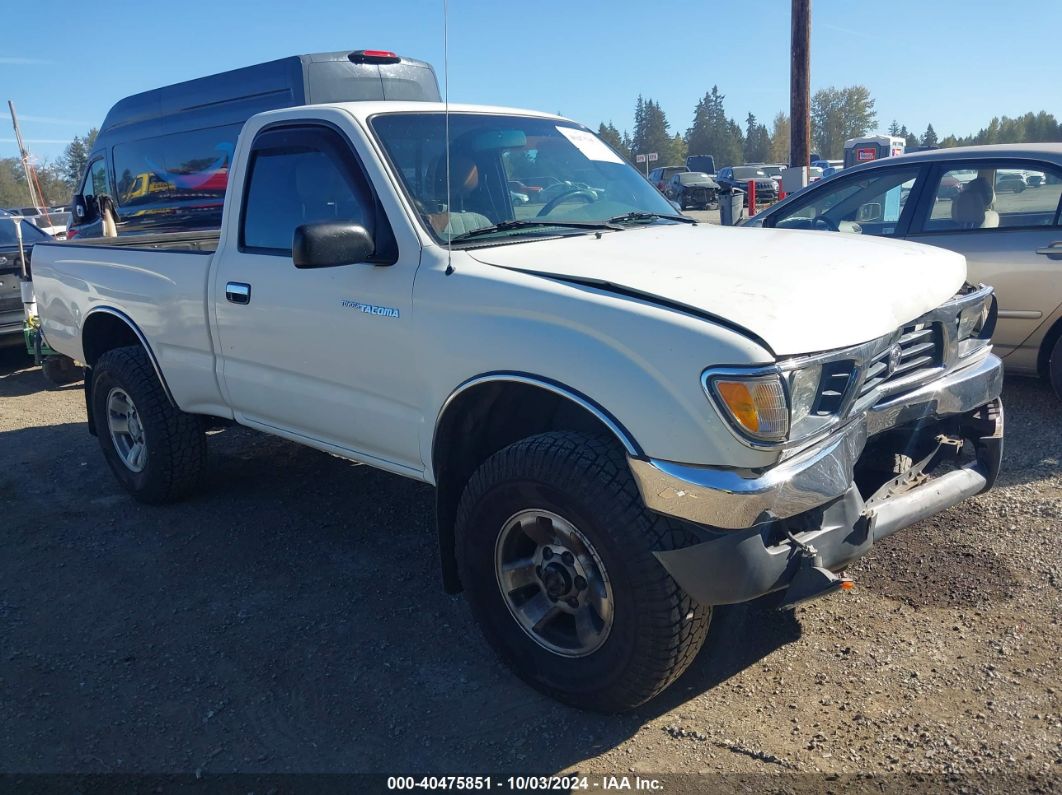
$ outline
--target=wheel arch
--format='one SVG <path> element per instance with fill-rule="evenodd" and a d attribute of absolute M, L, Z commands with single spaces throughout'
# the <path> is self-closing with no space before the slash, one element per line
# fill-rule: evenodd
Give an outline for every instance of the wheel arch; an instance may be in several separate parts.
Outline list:
<path fill-rule="evenodd" d="M 86 316 L 82 325 L 81 342 L 86 370 L 85 385 L 85 397 L 90 432 L 96 434 L 90 404 L 93 379 L 92 372 L 100 357 L 112 349 L 134 345 L 138 345 L 144 349 L 167 399 L 173 407 L 177 406 L 154 352 L 143 333 L 130 317 L 114 307 L 99 306 L 92 309 Z"/>
<path fill-rule="evenodd" d="M 476 468 L 490 456 L 512 443 L 538 433 L 559 430 L 586 431 L 609 435 L 631 456 L 641 456 L 641 448 L 619 421 L 600 405 L 578 391 L 550 379 L 524 373 L 500 372 L 481 375 L 464 382 L 447 398 L 437 418 L 432 444 L 432 466 L 436 487 L 436 520 L 444 588 L 449 593 L 458 593 L 462 588 L 456 566 L 454 528 L 458 505 L 465 486 Z"/>
<path fill-rule="evenodd" d="M 1059 316 L 1044 336 L 1037 355 L 1037 371 L 1041 378 L 1049 378 L 1049 369 L 1050 357 L 1054 347 L 1057 342 L 1062 335 L 1062 316 Z"/>

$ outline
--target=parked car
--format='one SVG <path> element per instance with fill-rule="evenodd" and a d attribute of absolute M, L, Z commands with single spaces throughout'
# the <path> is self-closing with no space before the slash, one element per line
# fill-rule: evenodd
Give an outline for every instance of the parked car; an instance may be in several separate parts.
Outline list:
<path fill-rule="evenodd" d="M 703 210 L 718 204 L 719 185 L 709 176 L 705 173 L 691 172 L 680 172 L 672 176 L 668 184 L 666 192 L 667 197 L 678 204 L 681 210 L 690 208 Z"/>
<path fill-rule="evenodd" d="M 995 188 L 997 192 L 1009 191 L 1017 193 L 1023 192 L 1029 185 L 1028 179 L 1023 171 L 1011 170 L 1006 171 L 1000 170 L 996 175 L 995 184 Z"/>
<path fill-rule="evenodd" d="M 18 224 L 22 238 L 22 250 L 30 267 L 32 253 L 36 244 L 51 238 L 21 216 L 0 210 L 0 347 L 22 344 L 25 313 L 21 295 L 22 260 L 15 225 Z"/>
<path fill-rule="evenodd" d="M 448 590 L 464 589 L 474 617 L 501 657 L 532 685 L 573 705 L 607 711 L 635 708 L 667 687 L 694 658 L 705 637 L 713 605 L 743 602 L 777 590 L 784 606 L 840 591 L 847 581 L 837 573 L 883 538 L 992 487 L 1002 456 L 1001 366 L 985 339 L 993 321 L 991 289 L 968 286 L 963 257 L 930 247 L 809 235 L 793 246 L 793 234 L 707 226 L 685 217 L 587 128 L 558 116 L 490 107 L 407 102 L 349 102 L 282 109 L 251 117 L 238 138 L 220 231 L 39 243 L 34 252 L 35 286 L 47 343 L 87 365 L 86 405 L 105 460 L 121 485 L 142 502 L 160 503 L 186 496 L 205 480 L 207 427 L 218 417 L 434 485 L 441 561 Z M 514 214 L 506 184 L 504 158 L 535 150 L 530 167 L 572 187 L 525 219 Z M 380 577 L 407 577 L 425 567 L 406 560 L 372 563 Z"/>
<path fill-rule="evenodd" d="M 688 169 L 684 166 L 668 166 L 656 168 L 651 170 L 648 177 L 649 181 L 662 193 L 666 193 L 669 181 L 674 174 L 686 172 Z"/>
<path fill-rule="evenodd" d="M 50 236 L 61 240 L 66 238 L 70 215 L 68 209 L 60 207 L 58 208 L 48 208 L 30 220 L 42 231 Z"/>
<path fill-rule="evenodd" d="M 721 169 L 717 174 L 715 180 L 721 188 L 736 188 L 745 192 L 744 205 L 748 207 L 748 190 L 749 182 L 755 182 L 757 204 L 768 204 L 777 200 L 778 194 L 778 183 L 757 166 L 735 166 Z"/>
<path fill-rule="evenodd" d="M 905 239 L 949 249 L 966 255 L 972 281 L 994 285 L 999 303 L 999 318 L 992 342 L 1010 372 L 1048 377 L 1062 397 L 1062 203 L 1062 144 L 1018 144 L 942 149 L 892 157 L 851 168 L 766 211 L 747 224 L 769 228 L 819 229 Z M 1041 186 L 1024 193 L 1024 175 L 1039 174 Z"/>

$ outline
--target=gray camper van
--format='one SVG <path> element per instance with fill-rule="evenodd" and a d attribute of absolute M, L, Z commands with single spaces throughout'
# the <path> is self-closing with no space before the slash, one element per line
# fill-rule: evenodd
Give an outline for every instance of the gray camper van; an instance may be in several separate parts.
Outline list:
<path fill-rule="evenodd" d="M 75 199 L 67 238 L 101 237 L 102 233 L 101 199 L 108 201 L 116 217 L 119 235 L 219 228 L 229 168 L 238 134 L 247 118 L 262 111 L 305 104 L 363 100 L 440 100 L 437 78 L 430 64 L 377 49 L 293 56 L 164 87 L 124 98 L 110 109 L 100 129 Z"/>

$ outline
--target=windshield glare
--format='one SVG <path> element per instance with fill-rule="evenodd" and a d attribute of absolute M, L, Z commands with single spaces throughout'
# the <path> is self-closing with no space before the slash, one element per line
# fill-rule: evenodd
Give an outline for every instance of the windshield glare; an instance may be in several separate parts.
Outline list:
<path fill-rule="evenodd" d="M 449 192 L 447 197 L 446 160 L 444 148 L 445 120 L 442 113 L 388 113 L 374 117 L 370 122 L 427 228 L 442 242 L 468 232 L 511 221 L 546 222 L 546 226 L 512 229 L 496 233 L 507 237 L 580 232 L 551 226 L 547 223 L 601 223 L 628 213 L 676 214 L 673 206 L 635 170 L 595 135 L 573 123 L 533 117 L 486 114 L 451 113 L 449 120 L 451 146 Z"/>
<path fill-rule="evenodd" d="M 739 167 L 733 169 L 734 177 L 737 179 L 752 179 L 758 177 L 764 177 L 768 176 L 761 170 L 755 167 Z"/>

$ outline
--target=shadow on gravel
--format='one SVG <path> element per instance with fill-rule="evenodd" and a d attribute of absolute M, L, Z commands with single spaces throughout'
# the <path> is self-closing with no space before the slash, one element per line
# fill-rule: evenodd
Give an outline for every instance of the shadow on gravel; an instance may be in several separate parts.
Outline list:
<path fill-rule="evenodd" d="M 1005 486 L 1036 481 L 1058 476 L 1062 470 L 1062 402 L 1047 383 L 1039 379 L 1016 377 L 1010 377 L 1005 380 L 1002 397 L 1005 411 L 1005 433 L 1004 458 L 997 486 Z"/>
<path fill-rule="evenodd" d="M 47 772 L 405 771 L 550 773 L 603 752 L 635 734 L 646 721 L 715 686 L 801 634 L 794 616 L 745 605 L 718 610 L 704 653 L 669 691 L 637 713 L 618 717 L 581 713 L 541 696 L 505 670 L 482 639 L 463 600 L 440 591 L 431 488 L 238 427 L 212 434 L 210 480 L 203 495 L 175 506 L 142 506 L 121 493 L 81 424 L 0 433 L 0 451 L 31 451 L 3 459 L 19 468 L 18 498 L 7 502 L 0 530 L 0 771 Z"/>
<path fill-rule="evenodd" d="M 78 391 L 83 389 L 83 382 L 79 381 L 69 385 L 57 386 L 47 380 L 39 367 L 35 365 L 32 357 L 28 356 L 22 348 L 0 348 L 0 397 L 20 397 L 47 391 L 64 391 L 71 390 Z"/>
<path fill-rule="evenodd" d="M 857 564 L 851 571 L 861 586 L 877 595 L 915 607 L 957 608 L 994 605 L 1011 600 L 1020 581 L 1000 556 L 988 549 L 969 546 L 956 540 L 953 528 L 923 527 L 910 529 L 876 544 L 870 556 Z M 942 572 L 958 573 L 951 576 L 941 577 Z"/>
<path fill-rule="evenodd" d="M 631 738 L 650 719 L 705 693 L 801 635 L 797 617 L 751 604 L 718 609 L 705 649 L 674 687 L 632 715 L 604 716 L 578 712 L 537 694 L 505 670 L 484 643 L 461 598 L 441 594 L 430 487 L 235 427 L 211 435 L 211 468 L 204 493 L 177 506 L 141 506 L 121 492 L 81 422 L 0 432 L 0 721 L 0 771 L 153 772 L 496 772 L 545 773 L 578 764 Z M 914 529 L 880 545 L 856 577 L 870 589 L 914 604 L 958 606 L 1009 598 L 1011 574 L 997 557 L 965 546 L 946 523 Z M 1058 468 L 1059 404 L 1038 382 L 1007 380 L 1009 482 L 1017 483 Z M 0 396 L 44 388 L 37 370 L 22 372 L 6 356 L 0 366 Z M 970 572 L 964 582 L 934 583 L 933 571 Z M 81 396 L 53 395 L 63 405 Z"/>

